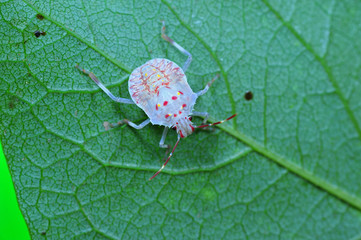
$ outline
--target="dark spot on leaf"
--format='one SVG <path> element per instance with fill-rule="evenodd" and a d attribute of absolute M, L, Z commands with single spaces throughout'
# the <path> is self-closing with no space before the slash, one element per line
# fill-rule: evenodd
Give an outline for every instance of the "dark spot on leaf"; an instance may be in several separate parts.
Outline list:
<path fill-rule="evenodd" d="M 40 14 L 37 14 L 36 17 L 37 19 L 42 20 L 44 19 L 44 16 Z"/>
<path fill-rule="evenodd" d="M 41 235 L 45 236 L 46 234 L 46 232 L 44 231 L 40 233 L 42 234 Z"/>
<path fill-rule="evenodd" d="M 10 109 L 14 109 L 15 107 L 15 103 L 12 101 L 10 101 L 8 105 Z"/>
<path fill-rule="evenodd" d="M 45 36 L 46 34 L 46 32 L 41 32 L 37 30 L 37 31 L 34 32 L 34 34 L 37 38 L 41 36 L 39 35 Z"/>
<path fill-rule="evenodd" d="M 251 91 L 247 91 L 244 96 L 244 98 L 248 101 L 252 100 L 253 98 L 253 93 Z"/>
<path fill-rule="evenodd" d="M 35 31 L 34 34 L 37 38 L 40 37 L 41 33 L 40 31 Z"/>

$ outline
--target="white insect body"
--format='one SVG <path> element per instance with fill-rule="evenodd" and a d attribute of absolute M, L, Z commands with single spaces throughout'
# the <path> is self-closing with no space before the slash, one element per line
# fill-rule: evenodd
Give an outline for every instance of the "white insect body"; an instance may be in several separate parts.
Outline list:
<path fill-rule="evenodd" d="M 78 65 L 75 66 L 86 74 L 113 100 L 122 103 L 131 104 L 135 104 L 145 112 L 149 118 L 138 125 L 126 119 L 120 121 L 115 125 L 126 124 L 139 130 L 150 123 L 165 126 L 163 134 L 159 144 L 160 148 L 170 148 L 164 142 L 169 128 L 176 128 L 178 135 L 178 139 L 167 159 L 160 169 L 148 180 L 151 180 L 161 172 L 168 162 L 176 148 L 181 138 L 185 138 L 193 132 L 195 128 L 201 128 L 219 124 L 231 119 L 237 115 L 235 114 L 224 120 L 211 124 L 206 124 L 199 126 L 194 126 L 191 120 L 190 116 L 199 116 L 204 117 L 204 124 L 207 120 L 208 116 L 208 112 L 197 112 L 193 111 L 193 107 L 198 97 L 206 93 L 213 82 L 215 78 L 210 81 L 203 90 L 194 93 L 188 84 L 185 73 L 192 59 L 191 54 L 165 34 L 165 25 L 163 21 L 162 34 L 163 38 L 183 53 L 188 56 L 188 58 L 182 68 L 172 61 L 162 58 L 152 59 L 134 70 L 129 77 L 128 86 L 132 100 L 123 98 L 115 97 L 96 77 L 93 73 L 84 69 L 80 69 Z"/>
<path fill-rule="evenodd" d="M 152 124 L 161 125 L 168 127 L 176 127 L 179 133 L 182 138 L 187 136 L 193 132 L 194 128 L 189 119 L 195 103 L 198 96 L 192 90 L 188 84 L 186 77 L 182 69 L 176 64 L 170 60 L 158 58 L 151 60 L 134 70 L 130 76 L 129 81 L 129 91 L 133 100 L 137 106 L 143 109 L 148 116 Z"/>

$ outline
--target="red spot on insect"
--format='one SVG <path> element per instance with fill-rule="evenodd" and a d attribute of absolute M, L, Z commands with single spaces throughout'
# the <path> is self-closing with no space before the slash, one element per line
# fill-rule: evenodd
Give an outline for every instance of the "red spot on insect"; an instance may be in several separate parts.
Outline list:
<path fill-rule="evenodd" d="M 181 130 L 179 131 L 181 138 L 184 138 L 184 135 L 183 135 Z"/>
<path fill-rule="evenodd" d="M 182 114 L 181 110 L 180 112 L 179 110 L 179 114 Z"/>
<path fill-rule="evenodd" d="M 172 96 L 172 100 L 177 100 L 177 97 L 176 96 Z"/>
<path fill-rule="evenodd" d="M 185 104 L 183 104 L 182 107 L 184 108 L 188 105 Z"/>
<path fill-rule="evenodd" d="M 168 103 L 168 101 L 164 101 L 163 106 L 166 106 Z"/>
<path fill-rule="evenodd" d="M 167 118 L 171 115 L 167 114 L 166 113 L 165 118 Z"/>
<path fill-rule="evenodd" d="M 156 104 L 156 110 L 158 110 L 158 104 Z"/>
<path fill-rule="evenodd" d="M 177 114 L 174 114 L 174 117 L 177 117 Z"/>
<path fill-rule="evenodd" d="M 183 92 L 179 91 L 178 92 L 183 95 Z"/>

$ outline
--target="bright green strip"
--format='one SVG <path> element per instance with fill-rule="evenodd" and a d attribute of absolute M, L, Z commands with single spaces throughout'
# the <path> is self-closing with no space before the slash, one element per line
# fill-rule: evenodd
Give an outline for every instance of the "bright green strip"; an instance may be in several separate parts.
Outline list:
<path fill-rule="evenodd" d="M 25 240 L 30 239 L 29 233 L 23 217 L 21 213 L 17 202 L 13 184 L 11 178 L 8 167 L 7 166 L 5 157 L 2 150 L 1 143 L 0 144 L 0 201 L 0 239 L 3 240 L 9 239 L 14 240 Z"/>

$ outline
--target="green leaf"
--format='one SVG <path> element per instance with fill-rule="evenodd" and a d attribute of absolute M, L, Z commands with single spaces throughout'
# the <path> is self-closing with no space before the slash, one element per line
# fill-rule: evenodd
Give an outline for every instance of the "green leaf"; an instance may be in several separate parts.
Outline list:
<path fill-rule="evenodd" d="M 1 140 L 14 183 L 20 207 L 33 239 L 127 239 L 189 238 L 309 239 L 361 239 L 361 190 L 359 182 L 361 169 L 361 56 L 361 32 L 358 24 L 361 20 L 361 3 L 357 1 L 280 1 L 274 0 L 252 1 L 166 1 L 121 3 L 117 1 L 67 1 L 3 0 L 0 4 L 0 109 L 1 115 L 0 130 Z M 137 106 L 121 105 L 113 102 L 87 77 L 74 68 L 76 63 L 92 71 L 116 95 L 129 98 L 127 80 L 132 70 L 152 58 L 165 57 L 181 65 L 187 58 L 160 37 L 161 19 L 166 21 L 168 35 L 193 54 L 193 61 L 187 73 L 188 80 L 194 92 L 200 89 L 218 72 L 221 76 L 195 106 L 196 111 L 209 111 L 212 121 L 223 119 L 237 112 L 238 117 L 213 131 L 200 131 L 181 141 L 171 161 L 160 175 L 150 182 L 146 181 L 161 165 L 165 152 L 157 147 L 163 130 L 158 126 L 150 126 L 138 131 L 126 126 L 105 131 L 104 121 L 115 122 L 124 117 L 138 123 L 147 117 Z M 167 138 L 168 143 L 175 144 L 176 135 L 173 131 Z M 252 90 L 253 100 L 246 101 L 243 94 Z M 36 38 L 34 31 L 46 32 Z"/>

